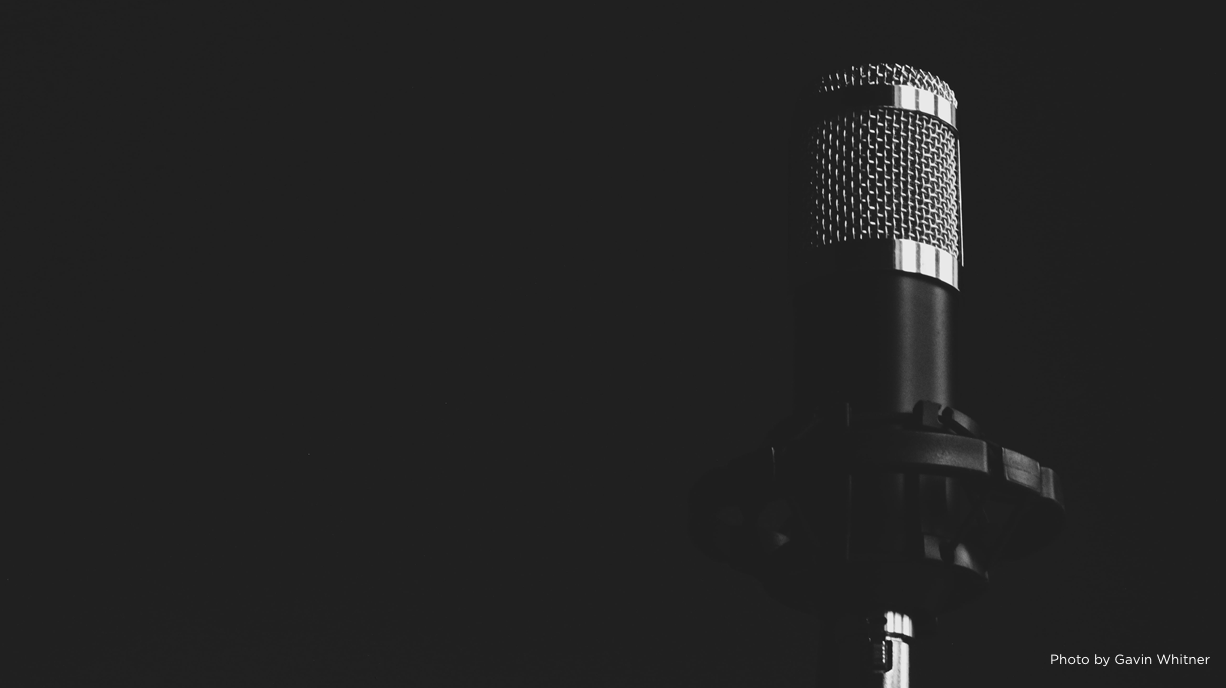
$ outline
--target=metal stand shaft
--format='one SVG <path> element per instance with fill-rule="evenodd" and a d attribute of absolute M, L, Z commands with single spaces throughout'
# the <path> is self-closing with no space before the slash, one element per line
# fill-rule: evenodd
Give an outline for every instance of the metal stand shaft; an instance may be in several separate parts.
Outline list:
<path fill-rule="evenodd" d="M 817 688 L 910 688 L 910 646 L 913 635 L 912 619 L 908 616 L 894 611 L 866 617 L 847 617 L 831 623 L 822 624 Z"/>

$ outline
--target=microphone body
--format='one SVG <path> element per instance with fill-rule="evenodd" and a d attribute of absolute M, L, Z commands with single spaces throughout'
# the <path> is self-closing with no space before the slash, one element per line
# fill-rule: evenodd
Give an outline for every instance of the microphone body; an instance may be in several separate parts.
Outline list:
<path fill-rule="evenodd" d="M 900 65 L 867 65 L 824 77 L 802 102 L 796 122 L 790 203 L 790 270 L 796 326 L 794 415 L 778 428 L 764 448 L 705 474 L 690 492 L 690 533 L 706 553 L 758 578 L 768 594 L 790 607 L 814 614 L 822 621 L 821 685 L 909 686 L 910 646 L 915 630 L 985 591 L 988 567 L 1000 557 L 1021 556 L 1049 540 L 1061 526 L 1064 510 L 1055 473 L 1027 457 L 983 439 L 976 423 L 955 408 L 953 346 L 963 245 L 957 103 L 949 86 L 927 72 Z"/>
<path fill-rule="evenodd" d="M 860 413 L 878 415 L 910 413 L 917 401 L 926 400 L 953 407 L 953 341 L 957 292 L 952 287 L 923 276 L 887 271 L 864 271 L 817 276 L 794 289 L 795 337 L 795 409 L 849 403 Z"/>

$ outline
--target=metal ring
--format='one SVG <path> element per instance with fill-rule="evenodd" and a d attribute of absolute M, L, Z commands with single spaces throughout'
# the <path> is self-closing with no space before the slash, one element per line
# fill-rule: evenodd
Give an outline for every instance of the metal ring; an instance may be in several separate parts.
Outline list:
<path fill-rule="evenodd" d="M 839 272 L 869 270 L 893 270 L 932 277 L 951 286 L 955 289 L 959 288 L 959 261 L 952 253 L 928 244 L 908 239 L 866 239 L 822 246 L 811 252 L 809 259 L 813 267 L 819 272 Z"/>
<path fill-rule="evenodd" d="M 812 99 L 813 106 L 819 111 L 829 111 L 850 110 L 877 107 L 889 107 L 923 113 L 937 118 L 956 132 L 956 105 L 951 101 L 936 93 L 908 85 L 864 84 L 843 87 L 835 91 L 815 95 Z"/>

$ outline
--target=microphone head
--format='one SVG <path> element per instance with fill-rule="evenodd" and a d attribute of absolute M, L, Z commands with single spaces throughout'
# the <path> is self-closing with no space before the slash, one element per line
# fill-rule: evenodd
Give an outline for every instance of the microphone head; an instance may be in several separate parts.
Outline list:
<path fill-rule="evenodd" d="M 947 83 L 925 71 L 898 64 L 870 64 L 820 77 L 801 102 L 797 124 L 800 137 L 793 190 L 796 202 L 792 233 L 793 275 L 801 282 L 818 273 L 849 268 L 847 256 L 854 256 L 855 267 L 887 268 L 932 276 L 957 288 L 957 269 L 963 258 L 959 151 L 956 124 L 956 98 Z"/>

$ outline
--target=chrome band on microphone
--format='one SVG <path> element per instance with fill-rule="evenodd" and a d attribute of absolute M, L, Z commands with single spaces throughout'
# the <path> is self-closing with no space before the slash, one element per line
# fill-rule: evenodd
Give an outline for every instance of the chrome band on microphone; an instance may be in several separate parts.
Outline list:
<path fill-rule="evenodd" d="M 823 111 L 830 112 L 878 107 L 887 107 L 923 113 L 937 118 L 956 132 L 956 104 L 948 98 L 934 92 L 908 85 L 874 84 L 862 84 L 843 87 L 839 90 L 815 95 L 812 104 L 819 115 Z"/>
<path fill-rule="evenodd" d="M 813 264 L 816 272 L 829 274 L 853 271 L 880 270 L 891 270 L 935 278 L 955 289 L 959 288 L 959 259 L 948 251 L 923 243 L 907 239 L 869 239 L 824 246 L 813 251 Z"/>
<path fill-rule="evenodd" d="M 951 253 L 935 247 L 905 239 L 891 240 L 894 245 L 894 269 L 905 272 L 933 277 L 957 289 L 959 272 L 958 261 Z"/>

